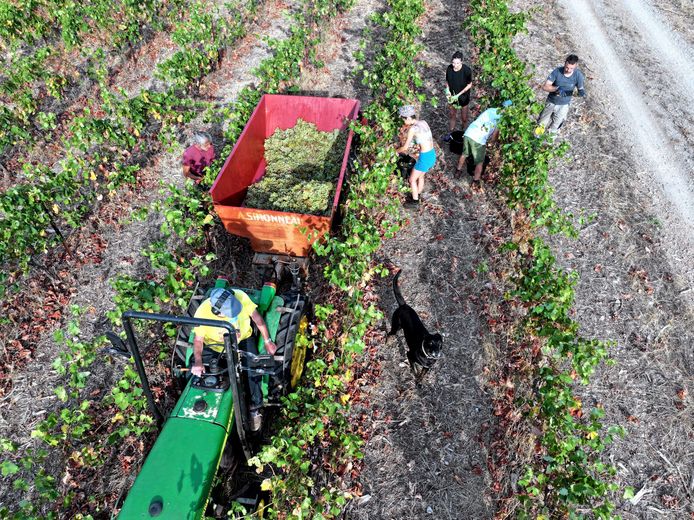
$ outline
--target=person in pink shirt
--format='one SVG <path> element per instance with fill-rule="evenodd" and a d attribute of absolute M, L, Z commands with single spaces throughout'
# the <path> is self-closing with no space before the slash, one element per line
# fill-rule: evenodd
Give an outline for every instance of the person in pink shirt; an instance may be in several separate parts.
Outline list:
<path fill-rule="evenodd" d="M 196 132 L 193 137 L 193 145 L 186 149 L 183 155 L 182 164 L 182 168 L 184 176 L 191 179 L 197 184 L 203 179 L 205 168 L 211 164 L 215 157 L 214 147 L 209 134 L 202 132 Z"/>

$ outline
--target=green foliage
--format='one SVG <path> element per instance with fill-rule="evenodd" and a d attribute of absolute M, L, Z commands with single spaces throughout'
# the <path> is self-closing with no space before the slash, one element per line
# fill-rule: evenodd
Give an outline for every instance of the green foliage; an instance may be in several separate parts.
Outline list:
<path fill-rule="evenodd" d="M 56 98 L 60 97 L 62 86 L 67 82 L 64 77 L 53 74 L 47 66 L 46 62 L 54 52 L 50 47 L 40 47 L 31 54 L 25 55 L 18 53 L 10 54 L 6 63 L 9 69 L 13 71 L 0 85 L 0 94 L 10 97 L 15 105 L 15 114 L 25 121 L 29 122 L 29 117 L 37 112 L 39 102 L 34 96 L 33 91 L 36 82 L 40 81 L 44 82 L 50 94 Z"/>
<path fill-rule="evenodd" d="M 27 182 L 10 187 L 0 195 L 0 265 L 4 267 L 3 272 L 14 269 L 24 273 L 33 254 L 46 252 L 63 240 L 56 231 L 67 228 L 78 228 L 96 200 L 126 183 L 135 183 L 140 166 L 125 162 L 133 156 L 130 151 L 154 139 L 163 140 L 173 137 L 176 129 L 193 118 L 195 104 L 176 95 L 171 91 L 160 93 L 143 90 L 136 96 L 129 98 L 123 93 L 116 95 L 102 88 L 103 103 L 98 108 L 87 108 L 71 122 L 64 158 L 56 164 L 57 173 L 45 166 L 26 163 L 21 168 Z M 158 126 L 158 133 L 145 135 L 145 127 L 154 124 Z M 95 116 L 96 110 L 104 115 Z M 0 293 L 5 289 L 0 285 Z"/>
<path fill-rule="evenodd" d="M 203 256 L 191 255 L 187 258 L 166 249 L 163 242 L 151 244 L 142 254 L 150 260 L 152 269 L 156 272 L 164 271 L 160 284 L 166 296 L 163 300 L 166 304 L 172 299 L 179 311 L 184 311 L 192 294 L 192 288 L 196 279 L 208 277 L 209 271 L 208 264 L 217 257 L 211 252 Z"/>
<path fill-rule="evenodd" d="M 174 235 L 185 240 L 186 244 L 192 247 L 198 247 L 204 245 L 206 231 L 214 221 L 212 214 L 211 201 L 207 195 L 202 197 L 199 190 L 190 184 L 186 184 L 185 188 L 179 188 L 174 185 L 168 185 L 162 193 L 168 192 L 168 196 L 161 202 L 156 204 L 153 209 L 163 214 L 165 219 L 161 227 L 162 234 L 167 237 Z"/>
<path fill-rule="evenodd" d="M 294 127 L 285 130 L 277 129 L 265 142 L 266 171 L 262 179 L 249 187 L 245 202 L 248 207 L 311 214 L 324 214 L 330 209 L 331 197 L 340 170 L 346 143 L 346 133 L 338 130 L 331 132 L 320 132 L 313 123 L 309 123 L 299 119 Z"/>
<path fill-rule="evenodd" d="M 144 397 L 138 374 L 130 363 L 125 368 L 122 377 L 112 389 L 110 395 L 105 398 L 105 404 L 114 406 L 117 410 L 112 419 L 114 427 L 108 438 L 110 444 L 131 435 L 138 437 L 154 429 L 154 419 L 148 414 L 146 397 Z"/>
<path fill-rule="evenodd" d="M 57 519 L 56 515 L 45 508 L 43 504 L 53 504 L 60 496 L 57 490 L 56 479 L 52 476 L 42 467 L 47 457 L 47 451 L 43 449 L 30 449 L 26 449 L 22 457 L 16 457 L 13 461 L 5 460 L 0 465 L 3 481 L 11 484 L 14 491 L 28 497 L 20 499 L 17 504 L 13 504 L 13 511 L 6 507 L 0 507 L 0 518 L 18 520 L 32 520 L 40 518 L 51 519 Z M 15 450 L 5 450 L 4 457 Z M 26 494 L 32 492 L 31 499 Z M 73 493 L 69 492 L 65 498 Z"/>
<path fill-rule="evenodd" d="M 390 106 L 412 101 L 415 97 L 422 103 L 427 96 L 415 92 L 424 85 L 417 68 L 417 56 L 424 47 L 416 41 L 422 31 L 416 20 L 424 13 L 424 3 L 420 0 L 401 0 L 396 2 L 391 2 L 392 9 L 383 13 L 374 14 L 372 21 L 390 34 L 396 34 L 398 38 L 388 38 L 368 68 L 360 67 L 363 83 L 375 93 L 377 93 L 386 106 Z M 363 60 L 366 41 L 364 40 L 356 57 Z"/>
<path fill-rule="evenodd" d="M 328 366 L 322 359 L 307 363 L 305 378 L 309 383 L 283 399 L 281 429 L 250 463 L 256 466 L 260 474 L 268 464 L 273 467 L 273 476 L 263 482 L 262 488 L 272 492 L 274 497 L 283 497 L 285 511 L 291 511 L 291 518 L 303 518 L 307 517 L 334 518 L 340 514 L 350 494 L 328 486 L 321 486 L 319 490 L 314 476 L 319 467 L 335 474 L 345 462 L 362 456 L 360 451 L 363 441 L 357 436 L 348 432 L 347 411 L 348 396 L 345 392 L 345 385 L 351 378 L 350 372 L 339 374 L 333 372 L 339 365 Z M 269 510 L 269 518 L 277 518 L 278 511 L 274 507 Z"/>
<path fill-rule="evenodd" d="M 49 123 L 58 116 L 45 112 L 47 96 L 59 99 L 72 78 L 79 79 L 81 75 L 73 56 L 69 55 L 70 50 L 81 45 L 86 34 L 90 32 L 104 35 L 101 40 L 115 49 L 121 49 L 137 42 L 148 24 L 161 26 L 169 11 L 176 8 L 176 3 L 163 0 L 90 0 L 82 2 L 58 0 L 31 0 L 19 2 L 3 1 L 0 5 L 0 49 L 7 50 L 2 65 L 14 73 L 5 76 L 0 84 L 0 96 L 4 95 L 9 103 L 0 110 L 0 151 L 54 130 L 55 125 Z"/>
<path fill-rule="evenodd" d="M 65 386 L 58 386 L 53 390 L 63 404 L 62 408 L 52 412 L 32 430 L 31 436 L 52 450 L 60 450 L 74 467 L 97 467 L 103 463 L 103 440 L 98 437 L 98 430 L 105 425 L 95 428 L 95 418 L 99 415 L 98 410 L 104 406 L 113 406 L 118 411 L 109 415 L 111 421 L 108 440 L 112 443 L 129 435 L 140 435 L 153 430 L 153 420 L 146 412 L 146 403 L 135 371 L 128 365 L 121 379 L 102 403 L 80 397 L 80 391 L 84 389 L 89 373 L 88 369 L 95 359 L 95 354 L 104 342 L 104 338 L 98 338 L 91 344 L 82 342 L 79 337 L 79 327 L 77 321 L 71 321 L 64 329 L 55 333 L 56 342 L 66 342 L 68 349 L 60 354 L 52 365 L 59 375 L 70 375 Z M 13 489 L 25 496 L 11 513 L 8 509 L 0 510 L 0 518 L 30 519 L 45 518 L 56 518 L 53 508 L 67 507 L 74 496 L 73 491 L 58 490 L 55 477 L 47 472 L 42 466 L 48 454 L 47 449 L 22 449 L 22 454 L 2 464 L 3 476 L 11 479 Z M 2 439 L 0 447 L 3 451 L 14 454 L 17 450 L 15 444 Z M 71 310 L 76 318 L 80 315 L 81 309 L 75 307 Z M 62 503 L 55 501 L 59 496 L 63 499 Z"/>
<path fill-rule="evenodd" d="M 13 475 L 19 471 L 19 466 L 10 461 L 3 461 L 0 465 L 2 476 L 5 477 L 11 475 Z"/>
<path fill-rule="evenodd" d="M 25 0 L 21 2 L 14 2 L 4 1 L 0 3 L 0 48 L 17 48 L 21 43 L 32 44 L 47 34 L 49 27 L 37 12 L 40 5 L 40 0 Z"/>
<path fill-rule="evenodd" d="M 101 337 L 91 343 L 81 341 L 79 337 L 79 330 L 77 321 L 72 320 L 67 327 L 67 331 L 59 330 L 54 334 L 54 338 L 57 343 L 64 343 L 66 348 L 60 352 L 52 365 L 57 374 L 70 376 L 67 382 L 68 390 L 60 385 L 55 391 L 61 401 L 65 402 L 70 398 L 77 398 L 81 389 L 85 388 L 86 382 L 91 374 L 89 368 L 96 358 L 97 349 L 103 341 Z"/>
<path fill-rule="evenodd" d="M 240 6 L 227 4 L 228 14 L 223 16 L 218 8 L 210 7 L 209 3 L 197 1 L 186 7 L 186 15 L 172 35 L 172 40 L 181 48 L 168 59 L 157 65 L 159 78 L 167 79 L 178 88 L 199 88 L 201 79 L 219 65 L 225 47 L 245 34 L 246 17 L 253 13 L 255 2 Z"/>
<path fill-rule="evenodd" d="M 542 354 L 533 359 L 531 376 L 533 393 L 518 405 L 527 410 L 526 417 L 540 433 L 538 455 L 518 483 L 524 491 L 519 497 L 523 507 L 520 518 L 582 518 L 577 509 L 590 509 L 594 518 L 610 519 L 615 506 L 608 497 L 618 488 L 612 481 L 616 469 L 600 461 L 600 454 L 616 435 L 624 435 L 623 429 L 613 426 L 606 429 L 601 420 L 605 414 L 599 406 L 584 414 L 580 400 L 575 396 L 577 380 L 585 385 L 599 364 L 607 359 L 608 343 L 581 337 L 578 324 L 571 319 L 577 275 L 559 268 L 550 250 L 541 238 L 532 238 L 532 229 L 523 229 L 517 241 L 505 248 L 520 258 L 519 270 L 514 277 L 515 288 L 509 296 L 527 309 L 519 335 L 521 344 L 542 344 Z M 534 135 L 535 117 L 542 107 L 536 102 L 525 63 L 517 57 L 512 47 L 513 36 L 525 30 L 526 12 L 510 12 L 506 0 L 473 0 L 470 4 L 472 11 L 466 23 L 480 52 L 481 79 L 491 85 L 501 99 L 513 99 L 513 106 L 505 110 L 500 126 L 503 159 L 498 188 L 510 208 L 533 228 L 543 227 L 550 233 L 576 234 L 572 215 L 560 211 L 552 197 L 553 191 L 547 180 L 550 163 L 565 152 L 566 145 L 555 148 L 546 136 Z"/>

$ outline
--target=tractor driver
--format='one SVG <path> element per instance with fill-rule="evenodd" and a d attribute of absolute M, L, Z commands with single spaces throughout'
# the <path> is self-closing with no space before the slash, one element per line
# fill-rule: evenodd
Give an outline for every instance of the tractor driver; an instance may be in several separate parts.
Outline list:
<path fill-rule="evenodd" d="M 252 320 L 262 335 L 266 351 L 273 356 L 276 351 L 277 347 L 270 337 L 269 331 L 263 318 L 257 310 L 257 306 L 243 291 L 215 288 L 211 292 L 209 297 L 201 303 L 195 313 L 195 318 L 219 320 L 226 320 L 237 329 L 237 341 L 241 349 L 254 354 L 258 354 L 257 343 L 253 335 Z M 194 362 L 190 372 L 194 375 L 200 377 L 204 371 L 203 364 L 203 347 L 217 353 L 222 353 L 224 346 L 223 336 L 227 330 L 218 327 L 198 326 L 194 330 L 193 356 Z M 249 382 L 251 397 L 251 423 L 255 430 L 260 428 L 261 416 L 258 410 L 262 405 L 263 398 L 261 386 L 262 376 L 249 376 Z"/>

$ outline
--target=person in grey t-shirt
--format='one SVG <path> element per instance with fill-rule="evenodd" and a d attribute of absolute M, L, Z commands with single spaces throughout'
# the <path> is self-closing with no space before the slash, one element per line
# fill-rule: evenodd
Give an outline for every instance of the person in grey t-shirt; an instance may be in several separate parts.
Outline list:
<path fill-rule="evenodd" d="M 552 71 L 542 87 L 543 90 L 549 93 L 545 106 L 538 120 L 540 127 L 545 128 L 552 133 L 556 133 L 566 118 L 573 93 L 577 89 L 579 97 L 585 96 L 584 83 L 585 79 L 583 74 L 577 67 L 578 59 L 576 55 L 570 54 L 566 59 L 563 67 L 558 67 Z"/>

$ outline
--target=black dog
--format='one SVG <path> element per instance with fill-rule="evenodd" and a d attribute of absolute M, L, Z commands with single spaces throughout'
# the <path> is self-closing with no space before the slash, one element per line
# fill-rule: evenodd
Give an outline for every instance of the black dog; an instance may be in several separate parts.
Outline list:
<path fill-rule="evenodd" d="M 391 329 L 388 335 L 394 335 L 402 328 L 408 347 L 407 356 L 417 384 L 441 356 L 442 338 L 440 334 L 430 334 L 419 317 L 416 311 L 406 304 L 398 285 L 398 281 L 401 271 L 399 271 L 393 279 L 393 290 L 399 306 L 393 314 Z M 421 369 L 418 375 L 414 365 L 419 365 Z"/>

